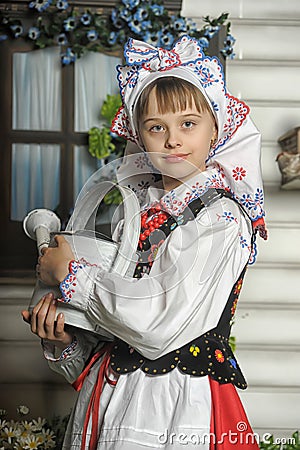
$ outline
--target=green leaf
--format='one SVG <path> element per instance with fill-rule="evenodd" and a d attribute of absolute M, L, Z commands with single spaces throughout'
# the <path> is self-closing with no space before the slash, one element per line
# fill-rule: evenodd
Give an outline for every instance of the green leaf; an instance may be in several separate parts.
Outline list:
<path fill-rule="evenodd" d="M 107 194 L 106 194 L 103 200 L 104 202 L 105 203 L 109 205 L 113 204 L 116 205 L 120 204 L 122 201 L 122 196 L 119 190 L 115 189 L 114 189 Z"/>
<path fill-rule="evenodd" d="M 108 157 L 115 150 L 115 146 L 112 142 L 112 137 L 111 139 L 110 131 L 108 127 L 104 127 L 100 129 L 97 127 L 93 127 L 88 131 L 89 137 L 89 151 L 91 155 L 99 159 L 103 159 Z"/>
<path fill-rule="evenodd" d="M 109 125 L 111 125 L 115 115 L 122 104 L 121 98 L 119 94 L 114 95 L 110 95 L 108 94 L 105 101 L 104 102 L 100 111 L 102 117 L 106 119 Z"/>
<path fill-rule="evenodd" d="M 235 352 L 236 348 L 236 337 L 234 336 L 230 336 L 229 339 L 229 344 L 233 352 Z"/>

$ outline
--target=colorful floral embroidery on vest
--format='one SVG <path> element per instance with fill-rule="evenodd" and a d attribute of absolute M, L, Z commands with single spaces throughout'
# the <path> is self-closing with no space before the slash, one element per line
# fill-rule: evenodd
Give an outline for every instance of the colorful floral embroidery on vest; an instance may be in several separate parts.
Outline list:
<path fill-rule="evenodd" d="M 243 282 L 243 281 L 242 277 L 241 279 L 239 279 L 235 287 L 234 294 L 238 296 L 240 294 Z"/>
<path fill-rule="evenodd" d="M 238 299 L 239 298 L 236 298 L 233 303 L 233 304 L 231 308 L 231 313 L 233 317 L 234 315 L 236 310 Z"/>
<path fill-rule="evenodd" d="M 192 345 L 189 350 L 195 358 L 196 357 L 197 357 L 200 352 L 200 350 L 198 346 L 196 345 Z"/>
<path fill-rule="evenodd" d="M 217 349 L 215 351 L 215 355 L 216 359 L 219 363 L 223 363 L 225 359 L 223 354 L 221 350 Z"/>

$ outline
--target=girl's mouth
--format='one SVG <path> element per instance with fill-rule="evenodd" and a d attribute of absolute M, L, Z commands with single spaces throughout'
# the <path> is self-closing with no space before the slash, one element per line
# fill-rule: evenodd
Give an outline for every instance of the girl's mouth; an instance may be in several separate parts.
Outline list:
<path fill-rule="evenodd" d="M 163 157 L 167 162 L 172 163 L 178 163 L 183 161 L 187 159 L 187 158 L 190 154 L 189 153 L 185 154 L 181 153 L 176 153 L 178 154 L 170 154 Z"/>

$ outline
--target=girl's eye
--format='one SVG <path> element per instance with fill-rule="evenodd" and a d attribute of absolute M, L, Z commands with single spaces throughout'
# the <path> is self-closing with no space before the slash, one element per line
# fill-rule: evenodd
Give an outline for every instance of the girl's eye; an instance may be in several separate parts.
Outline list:
<path fill-rule="evenodd" d="M 163 127 L 160 125 L 155 125 L 151 127 L 150 130 L 151 131 L 155 132 L 159 132 L 163 130 Z"/>
<path fill-rule="evenodd" d="M 195 123 L 191 121 L 187 121 L 183 123 L 183 127 L 186 128 L 191 128 L 194 124 Z"/>

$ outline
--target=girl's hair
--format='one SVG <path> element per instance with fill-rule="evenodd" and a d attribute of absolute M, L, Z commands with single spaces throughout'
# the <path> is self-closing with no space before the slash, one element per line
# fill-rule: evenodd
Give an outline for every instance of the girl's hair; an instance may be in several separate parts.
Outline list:
<path fill-rule="evenodd" d="M 138 99 L 135 109 L 135 116 L 138 122 L 141 117 L 148 111 L 150 94 L 154 88 L 159 113 L 163 114 L 170 111 L 174 112 L 178 111 L 182 111 L 195 105 L 198 112 L 208 111 L 214 116 L 205 98 L 201 92 L 197 87 L 185 80 L 177 77 L 168 76 L 162 77 L 155 80 L 144 89 Z"/>

